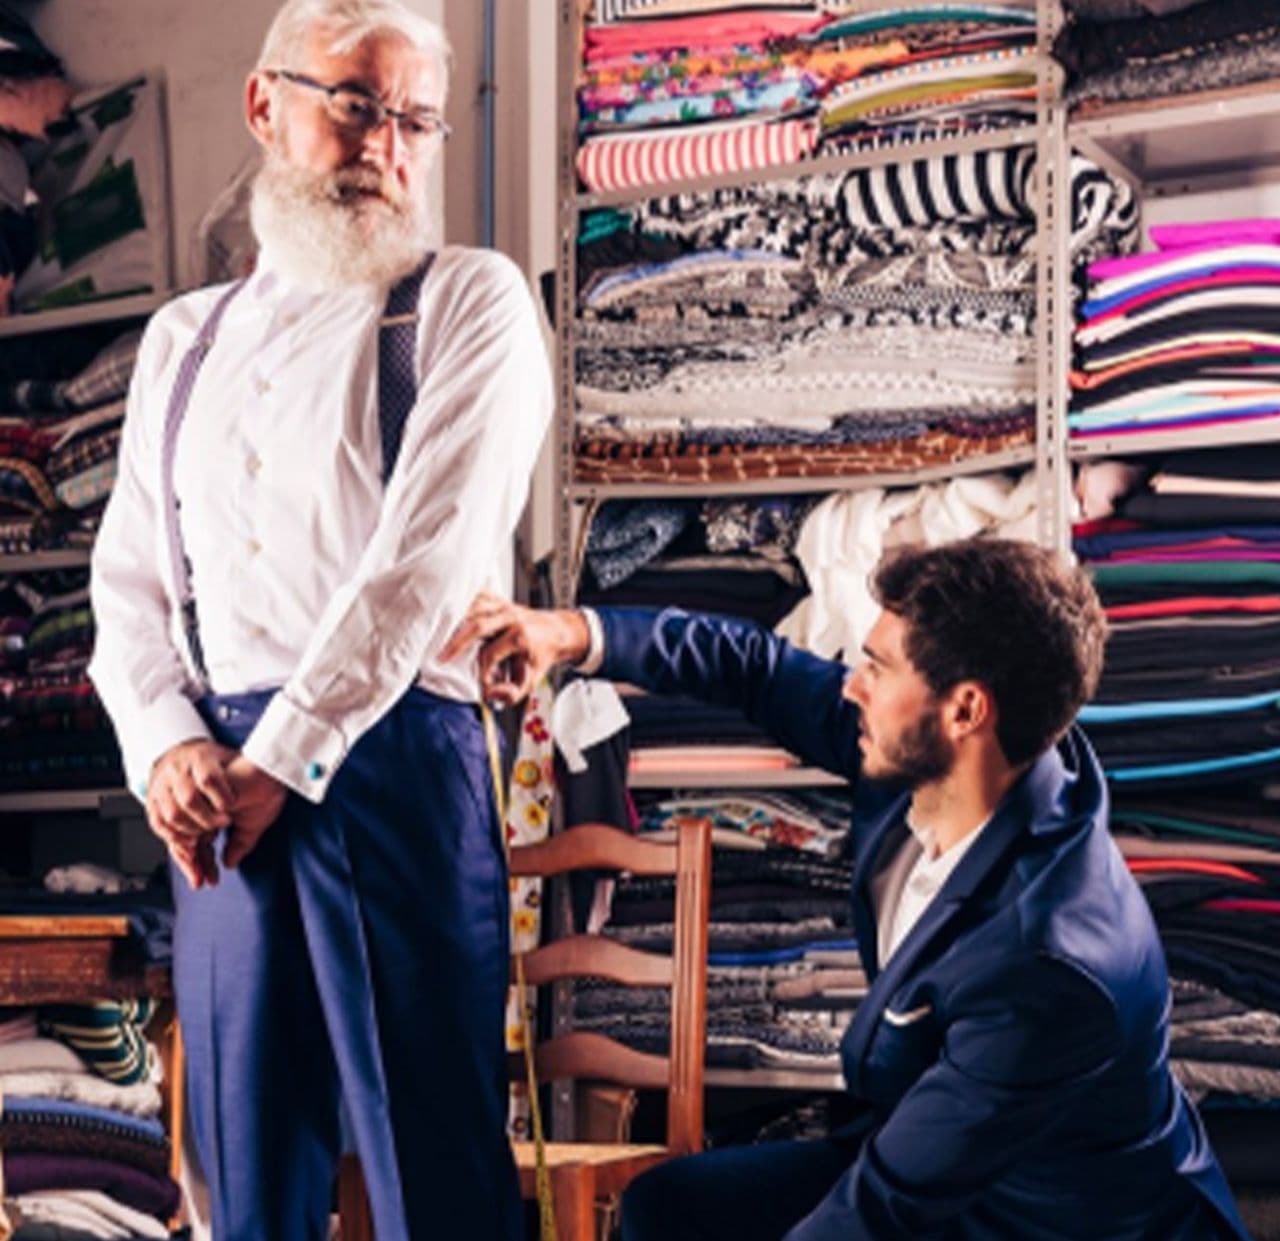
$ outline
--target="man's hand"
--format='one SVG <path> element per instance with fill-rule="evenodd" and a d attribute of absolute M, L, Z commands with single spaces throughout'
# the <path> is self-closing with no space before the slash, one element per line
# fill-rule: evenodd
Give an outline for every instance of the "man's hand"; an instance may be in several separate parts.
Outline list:
<path fill-rule="evenodd" d="M 147 787 L 146 814 L 151 830 L 165 842 L 172 858 L 193 888 L 218 882 L 212 845 L 212 834 L 230 824 L 234 795 L 224 767 L 236 752 L 204 737 L 181 742 L 167 750 L 153 765 Z"/>
<path fill-rule="evenodd" d="M 288 792 L 287 787 L 238 753 L 227 765 L 226 776 L 234 792 L 231 823 L 223 853 L 223 865 L 235 868 L 254 849 L 264 833 L 278 818 L 284 806 Z"/>
<path fill-rule="evenodd" d="M 523 700 L 555 664 L 582 661 L 590 647 L 590 635 L 582 614 L 574 610 L 542 611 L 523 607 L 483 592 L 477 598 L 440 655 L 443 663 L 455 659 L 477 642 L 482 643 L 479 655 L 480 684 L 484 699 L 496 705 L 509 705 Z"/>

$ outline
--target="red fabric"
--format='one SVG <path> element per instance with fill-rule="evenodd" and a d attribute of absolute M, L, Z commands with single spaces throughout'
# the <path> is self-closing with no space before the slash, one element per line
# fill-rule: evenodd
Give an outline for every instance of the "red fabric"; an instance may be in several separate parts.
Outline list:
<path fill-rule="evenodd" d="M 1225 613 L 1234 612 L 1263 613 L 1274 612 L 1280 615 L 1280 596 L 1262 596 L 1234 597 L 1191 596 L 1112 606 L 1105 609 L 1106 616 L 1112 620 L 1136 619 L 1208 613 Z"/>
<path fill-rule="evenodd" d="M 1200 908 L 1217 912 L 1262 913 L 1280 915 L 1280 900 L 1263 898 L 1219 898 L 1202 903 Z"/>
<path fill-rule="evenodd" d="M 584 31 L 585 59 L 590 62 L 620 55 L 685 48 L 761 45 L 775 39 L 792 37 L 818 29 L 830 20 L 825 17 L 815 18 L 812 13 L 789 10 L 760 10 L 751 12 L 711 13 L 664 19 L 649 19 L 616 25 L 588 25 Z"/>
<path fill-rule="evenodd" d="M 1172 872 L 1234 879 L 1251 884 L 1264 885 L 1265 881 L 1255 874 L 1232 864 L 1208 860 L 1179 858 L 1175 859 L 1161 858 L 1127 858 L 1127 866 L 1135 875 Z"/>

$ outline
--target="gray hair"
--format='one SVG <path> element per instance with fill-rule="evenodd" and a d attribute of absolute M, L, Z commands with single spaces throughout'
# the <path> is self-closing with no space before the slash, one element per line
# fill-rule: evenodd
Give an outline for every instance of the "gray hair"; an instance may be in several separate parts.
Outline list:
<path fill-rule="evenodd" d="M 370 36 L 392 34 L 402 36 L 413 47 L 436 61 L 444 83 L 447 89 L 451 51 L 445 32 L 436 22 L 411 10 L 397 0 L 286 0 L 268 30 L 256 68 L 293 68 L 309 34 L 318 27 L 330 32 L 333 37 L 326 50 L 338 56 L 350 51 Z"/>

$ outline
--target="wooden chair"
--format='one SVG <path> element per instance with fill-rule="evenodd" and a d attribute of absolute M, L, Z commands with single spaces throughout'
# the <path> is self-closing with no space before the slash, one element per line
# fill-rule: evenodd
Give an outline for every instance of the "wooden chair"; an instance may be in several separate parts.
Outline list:
<path fill-rule="evenodd" d="M 710 884 L 710 825 L 705 820 L 681 824 L 676 844 L 659 843 L 636 838 L 616 828 L 596 824 L 576 826 L 539 843 L 512 849 L 510 867 L 512 875 L 548 877 L 584 870 L 610 870 L 642 875 L 671 875 L 676 880 L 674 944 L 671 956 L 642 952 L 598 935 L 574 935 L 548 943 L 525 955 L 525 981 L 532 987 L 578 977 L 598 977 L 631 986 L 669 986 L 672 993 L 670 1055 L 643 1054 L 596 1032 L 574 1031 L 543 1041 L 534 1050 L 539 1083 L 561 1080 L 603 1080 L 637 1088 L 667 1090 L 667 1139 L 661 1146 L 548 1142 L 546 1150 L 560 1241 L 594 1241 L 597 1200 L 618 1194 L 640 1173 L 670 1158 L 701 1150 L 703 1125 L 703 1078 L 706 1018 L 707 931 Z M 372 1232 L 357 1161 L 348 1156 L 339 1172 L 339 1214 L 342 1241 L 368 1241 Z M 534 1143 L 513 1144 L 524 1198 L 536 1197 Z M 513 1075 L 523 1079 L 523 1056 L 514 1056 Z"/>

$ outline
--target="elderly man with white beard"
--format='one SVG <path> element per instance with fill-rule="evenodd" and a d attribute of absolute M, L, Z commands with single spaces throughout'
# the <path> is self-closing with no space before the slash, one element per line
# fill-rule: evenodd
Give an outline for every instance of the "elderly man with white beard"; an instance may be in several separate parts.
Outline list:
<path fill-rule="evenodd" d="M 130 782 L 171 855 L 176 906 L 175 991 L 187 1047 L 190 1113 L 218 1238 L 324 1238 L 344 1106 L 365 1173 L 379 1241 L 408 1237 L 510 1238 L 519 1232 L 519 1198 L 505 1128 L 503 1010 L 507 979 L 507 879 L 472 666 L 441 661 L 445 641 L 494 574 L 518 518 L 552 404 L 549 371 L 533 303 L 517 268 L 493 252 L 432 245 L 426 182 L 443 143 L 448 50 L 440 28 L 391 0 L 289 0 L 277 15 L 245 91 L 247 124 L 266 154 L 251 203 L 261 260 L 246 281 L 192 292 L 163 308 L 147 326 L 130 394 L 117 483 L 94 553 L 92 594 L 99 634 L 90 673 L 116 725 Z"/>

